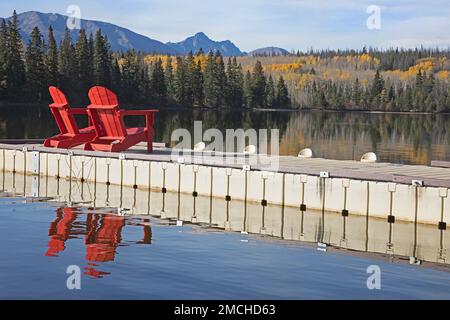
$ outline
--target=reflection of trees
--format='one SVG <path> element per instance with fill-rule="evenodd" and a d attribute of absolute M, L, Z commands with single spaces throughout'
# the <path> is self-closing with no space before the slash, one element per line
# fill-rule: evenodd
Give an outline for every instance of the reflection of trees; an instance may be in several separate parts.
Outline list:
<path fill-rule="evenodd" d="M 317 156 L 338 159 L 358 159 L 364 152 L 373 151 L 378 153 L 383 161 L 427 164 L 432 160 L 450 158 L 450 152 L 449 141 L 450 117 L 445 115 L 399 114 L 373 113 L 305 112 L 307 113 L 293 113 L 287 126 L 286 135 L 282 137 L 283 152 L 294 154 L 288 150 L 299 150 L 304 147 L 311 147 Z M 292 139 L 292 132 L 301 132 L 302 136 L 301 142 Z"/>
<path fill-rule="evenodd" d="M 382 161 L 428 164 L 430 160 L 450 160 L 450 116 L 446 115 L 340 112 L 284 112 L 225 110 L 185 110 L 163 109 L 157 114 L 155 123 L 156 135 L 155 141 L 169 142 L 173 130 L 180 128 L 187 128 L 193 136 L 194 121 L 203 121 L 203 132 L 210 128 L 216 128 L 225 133 L 225 129 L 264 129 L 279 128 L 282 141 L 279 149 L 282 154 L 296 155 L 302 147 L 312 147 L 316 156 L 337 159 L 357 159 L 365 152 L 372 151 L 377 152 Z M 21 106 L 0 108 L 0 138 L 41 138 L 51 136 L 58 131 L 55 122 L 46 106 L 41 108 Z M 127 125 L 144 125 L 144 117 L 125 118 Z M 78 118 L 81 127 L 86 123 L 86 118 Z"/>
<path fill-rule="evenodd" d="M 203 132 L 211 128 L 215 128 L 221 131 L 225 135 L 226 129 L 236 129 L 240 128 L 247 129 L 252 128 L 256 130 L 263 129 L 280 129 L 280 137 L 283 133 L 289 118 L 289 113 L 277 112 L 249 111 L 243 112 L 232 110 L 209 110 L 205 111 L 195 110 L 194 111 L 188 110 L 173 111 L 169 110 L 163 110 L 157 114 L 157 118 L 155 126 L 157 141 L 170 142 L 171 133 L 176 129 L 180 128 L 184 128 L 190 131 L 193 138 L 194 126 L 194 121 L 202 121 Z"/>
<path fill-rule="evenodd" d="M 39 107 L 35 106 L 15 106 L 11 107 L 2 107 L 0 110 L 0 138 L 6 139 L 39 138 L 47 137 L 56 133 L 58 130 L 55 122 L 51 116 L 48 106 Z"/>

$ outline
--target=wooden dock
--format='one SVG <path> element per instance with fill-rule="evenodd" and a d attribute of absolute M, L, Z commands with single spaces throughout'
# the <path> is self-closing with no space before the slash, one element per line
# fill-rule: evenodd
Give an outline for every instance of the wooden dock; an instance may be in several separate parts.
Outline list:
<path fill-rule="evenodd" d="M 1 177 L 4 181 L 8 174 L 24 174 L 33 180 L 33 194 L 40 195 L 48 177 L 78 183 L 93 183 L 100 186 L 118 185 L 122 188 L 129 187 L 142 190 L 155 190 L 164 194 L 169 191 L 190 195 L 194 198 L 200 196 L 219 198 L 234 205 L 234 200 L 241 200 L 245 203 L 258 203 L 263 209 L 268 205 L 297 208 L 301 210 L 317 210 L 359 215 L 368 217 L 387 218 L 392 224 L 395 219 L 414 222 L 435 224 L 442 230 L 446 230 L 446 223 L 450 223 L 450 169 L 445 162 L 434 162 L 432 166 L 361 162 L 287 156 L 271 157 L 266 155 L 170 149 L 161 143 L 154 143 L 154 153 L 148 154 L 144 145 L 139 145 L 121 153 L 116 153 L 68 149 L 47 148 L 38 143 L 22 143 L 16 140 L 17 144 L 0 144 L 0 161 Z"/>
<path fill-rule="evenodd" d="M 279 163 L 276 171 L 280 173 L 303 174 L 315 176 L 319 176 L 321 172 L 327 172 L 329 177 L 409 184 L 415 181 L 420 181 L 425 186 L 450 188 L 450 162 L 442 161 L 433 161 L 430 166 L 420 165 L 408 165 L 388 163 L 367 163 L 350 160 L 335 160 L 319 158 L 300 158 L 292 156 L 281 156 L 277 159 Z M 164 143 L 154 143 L 154 152 L 150 154 L 146 153 L 144 144 L 138 145 L 123 153 L 111 153 L 73 149 L 69 150 L 65 149 L 47 148 L 35 143 L 27 144 L 20 140 L 15 140 L 11 143 L 5 144 L 0 139 L 0 149 L 36 151 L 48 153 L 67 154 L 105 158 L 117 158 L 124 157 L 129 160 L 138 160 L 158 162 L 178 162 L 171 156 L 173 149 L 166 147 Z M 196 164 L 215 167 L 233 168 L 239 169 L 258 155 L 235 154 L 216 152 L 184 151 L 182 157 L 185 164 Z M 251 166 L 251 170 L 264 170 L 263 166 L 258 164 Z"/>

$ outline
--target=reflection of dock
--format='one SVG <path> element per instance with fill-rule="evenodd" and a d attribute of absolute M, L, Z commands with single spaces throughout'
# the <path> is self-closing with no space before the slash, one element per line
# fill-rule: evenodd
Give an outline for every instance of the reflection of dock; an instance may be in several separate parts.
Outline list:
<path fill-rule="evenodd" d="M 279 157 L 277 172 L 264 171 L 262 166 L 258 164 L 252 165 L 250 170 L 242 169 L 244 164 L 250 162 L 255 155 L 235 155 L 229 158 L 213 157 L 209 152 L 196 152 L 189 155 L 179 162 L 171 156 L 170 149 L 159 146 L 153 154 L 145 154 L 137 147 L 124 154 L 44 148 L 37 145 L 30 145 L 23 149 L 23 145 L 0 145 L 0 167 L 5 172 L 26 173 L 35 177 L 57 177 L 65 179 L 133 187 L 137 189 L 151 189 L 164 192 L 173 191 L 182 194 L 192 194 L 224 199 L 232 205 L 234 200 L 241 200 L 247 203 L 259 203 L 261 208 L 270 204 L 338 212 L 344 216 L 349 213 L 363 216 L 383 218 L 394 224 L 398 220 L 433 224 L 437 228 L 444 230 L 449 219 L 450 201 L 448 195 L 450 184 L 450 168 L 421 166 L 399 165 L 384 163 L 362 163 L 354 161 L 342 161 L 322 159 L 308 159 L 292 157 Z"/>
<path fill-rule="evenodd" d="M 31 196 L 38 194 L 42 197 L 51 197 L 58 201 L 89 208 L 87 212 L 101 212 L 103 207 L 119 208 L 117 220 L 113 216 L 103 232 L 100 228 L 88 229 L 88 225 L 102 226 L 99 222 L 94 223 L 93 217 L 82 233 L 87 235 L 89 230 L 96 230 L 95 236 L 86 236 L 86 245 L 95 244 L 101 249 L 106 246 L 104 257 L 111 257 L 120 239 L 121 222 L 120 215 L 136 214 L 146 216 L 153 215 L 162 218 L 209 225 L 232 231 L 242 231 L 289 240 L 313 242 L 321 242 L 335 246 L 359 251 L 398 255 L 408 257 L 412 256 L 425 261 L 447 263 L 446 252 L 450 249 L 447 241 L 449 230 L 440 230 L 435 226 L 411 222 L 394 221 L 357 215 L 343 215 L 335 212 L 321 211 L 274 205 L 263 206 L 259 203 L 214 197 L 174 192 L 168 192 L 147 188 L 136 188 L 119 185 L 64 180 L 45 176 L 40 177 L 37 185 L 32 177 L 10 173 L 3 173 L 1 181 L 4 191 Z M 67 221 L 66 225 L 70 225 L 72 219 L 70 214 L 57 221 Z M 150 233 L 144 230 L 144 240 L 150 238 Z M 67 236 L 62 227 L 61 237 Z M 348 198 L 348 205 L 356 199 Z M 72 229 L 72 233 L 80 230 Z"/>

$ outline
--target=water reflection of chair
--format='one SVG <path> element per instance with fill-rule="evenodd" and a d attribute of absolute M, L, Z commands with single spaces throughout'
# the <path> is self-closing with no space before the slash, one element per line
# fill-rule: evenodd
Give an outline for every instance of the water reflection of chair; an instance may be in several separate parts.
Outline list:
<path fill-rule="evenodd" d="M 89 261 L 99 262 L 114 261 L 116 250 L 121 241 L 121 233 L 122 229 L 125 224 L 125 218 L 121 216 L 107 215 L 98 215 L 96 214 L 91 220 L 88 226 L 89 233 L 88 231 L 85 242 L 87 251 L 86 258 Z"/>
<path fill-rule="evenodd" d="M 77 217 L 77 212 L 72 208 L 58 208 L 56 212 L 57 218 L 51 224 L 49 230 L 50 241 L 48 243 L 48 249 L 45 256 L 57 256 L 59 252 L 65 250 L 65 243 L 73 234 L 72 230 L 73 224 Z"/>
<path fill-rule="evenodd" d="M 85 235 L 86 259 L 89 263 L 85 270 L 85 274 L 94 277 L 99 278 L 110 273 L 94 269 L 99 266 L 94 262 L 103 262 L 114 261 L 116 253 L 116 249 L 120 244 L 122 240 L 121 232 L 126 223 L 126 217 L 109 214 L 101 214 L 89 212 L 86 215 L 86 221 L 76 221 L 78 216 L 81 214 L 76 208 L 65 207 L 56 209 L 56 219 L 50 224 L 49 231 L 50 240 L 48 243 L 48 248 L 45 254 L 47 256 L 57 257 L 59 252 L 63 251 L 66 247 L 65 244 L 68 239 L 74 238 L 78 235 Z M 142 219 L 142 223 L 132 222 L 128 225 L 143 227 L 143 238 L 135 243 L 137 244 L 151 244 L 152 231 L 148 219 Z"/>

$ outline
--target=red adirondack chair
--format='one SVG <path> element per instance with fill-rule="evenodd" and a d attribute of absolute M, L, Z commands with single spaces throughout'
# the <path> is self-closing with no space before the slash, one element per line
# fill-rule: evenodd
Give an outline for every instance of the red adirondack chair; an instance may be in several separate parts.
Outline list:
<path fill-rule="evenodd" d="M 67 148 L 71 148 L 85 143 L 93 139 L 96 135 L 94 126 L 90 126 L 86 128 L 79 129 L 74 116 L 76 114 L 83 114 L 87 115 L 87 108 L 70 108 L 67 100 L 63 92 L 54 86 L 48 88 L 53 101 L 53 103 L 49 105 L 52 113 L 57 123 L 60 133 L 44 141 L 44 146 L 48 147 Z"/>
<path fill-rule="evenodd" d="M 120 110 L 119 108 L 117 95 L 109 89 L 99 86 L 95 86 L 89 90 L 88 96 L 92 104 L 88 106 L 88 113 L 91 120 L 95 127 L 96 137 L 91 141 L 85 144 L 85 150 L 93 150 L 115 152 L 123 151 L 140 142 L 147 142 L 147 151 L 152 152 L 152 147 L 154 132 L 153 126 L 154 122 L 154 114 L 159 110 Z M 145 116 L 146 120 L 146 127 L 126 128 L 123 118 L 126 116 Z"/>

